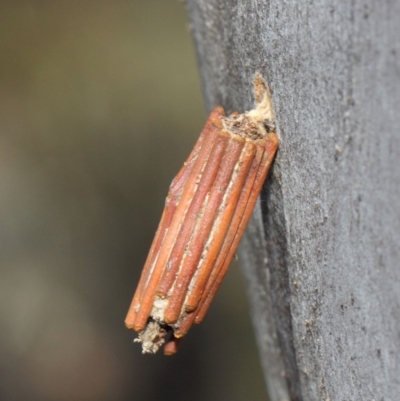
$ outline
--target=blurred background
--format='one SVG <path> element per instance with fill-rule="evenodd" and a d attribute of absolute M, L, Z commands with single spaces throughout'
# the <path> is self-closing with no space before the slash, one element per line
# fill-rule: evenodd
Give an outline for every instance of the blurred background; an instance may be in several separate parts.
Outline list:
<path fill-rule="evenodd" d="M 10 1 L 0 2 L 0 397 L 0 401 L 216 400 L 265 400 L 266 396 L 241 276 L 236 265 L 232 267 L 205 321 L 192 329 L 183 342 L 179 353 L 173 357 L 141 355 L 140 345 L 131 343 L 135 334 L 125 328 L 123 322 L 160 216 L 169 184 L 187 156 L 205 121 L 198 71 L 184 4 L 175 0 L 121 1 Z"/>

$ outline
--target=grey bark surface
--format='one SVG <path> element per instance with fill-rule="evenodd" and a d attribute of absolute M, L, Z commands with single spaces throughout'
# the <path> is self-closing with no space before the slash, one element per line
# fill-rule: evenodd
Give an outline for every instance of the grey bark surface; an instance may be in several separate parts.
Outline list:
<path fill-rule="evenodd" d="M 256 71 L 260 71 L 270 85 L 275 108 L 280 146 L 276 160 L 245 238 L 242 242 L 241 257 L 247 281 L 260 354 L 271 400 L 398 401 L 400 394 L 400 62 L 400 0 L 355 0 L 338 2 L 333 0 L 279 0 L 188 0 L 187 4 L 196 46 L 206 105 L 209 110 L 216 105 L 223 105 L 227 112 L 250 110 L 253 104 L 252 79 Z"/>

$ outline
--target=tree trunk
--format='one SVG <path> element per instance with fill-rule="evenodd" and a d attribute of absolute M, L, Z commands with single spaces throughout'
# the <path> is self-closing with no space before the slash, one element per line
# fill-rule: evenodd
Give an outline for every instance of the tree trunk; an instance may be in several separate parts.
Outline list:
<path fill-rule="evenodd" d="M 187 0 L 198 57 L 206 105 L 209 110 L 216 105 L 223 105 L 227 112 L 250 110 L 253 104 L 252 77 L 259 70 L 269 83 L 275 108 L 280 145 L 273 169 L 242 245 L 241 258 L 248 285 L 259 349 L 271 400 L 396 401 L 400 394 L 400 137 L 400 1 L 353 0 L 349 1 L 319 0 L 280 1 L 266 0 Z"/>

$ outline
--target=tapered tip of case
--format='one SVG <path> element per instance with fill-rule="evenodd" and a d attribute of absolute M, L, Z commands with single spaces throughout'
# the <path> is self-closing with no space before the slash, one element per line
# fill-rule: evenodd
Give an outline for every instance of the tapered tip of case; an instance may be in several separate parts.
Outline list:
<path fill-rule="evenodd" d="M 134 342 L 142 343 L 142 353 L 145 354 L 145 353 L 154 354 L 162 347 L 165 342 L 165 338 L 169 331 L 163 326 L 157 322 L 152 320 L 148 322 L 148 323 L 145 329 L 139 333 L 138 338 L 135 339 Z"/>
<path fill-rule="evenodd" d="M 142 344 L 142 354 L 155 354 L 160 348 L 164 346 L 164 355 L 174 355 L 178 350 L 181 339 L 177 336 L 175 336 L 173 330 L 167 324 L 161 323 L 151 318 L 150 319 L 146 327 L 140 332 L 139 332 L 138 336 L 134 341 Z"/>

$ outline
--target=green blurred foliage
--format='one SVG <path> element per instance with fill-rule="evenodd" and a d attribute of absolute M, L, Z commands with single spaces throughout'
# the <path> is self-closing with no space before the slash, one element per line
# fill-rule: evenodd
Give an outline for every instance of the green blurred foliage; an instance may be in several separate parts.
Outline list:
<path fill-rule="evenodd" d="M 205 118 L 194 51 L 183 4 L 175 1 L 3 1 L 0 5 L 0 264 L 1 273 L 0 292 L 0 397 L 2 401 L 21 400 L 37 401 L 180 400 L 261 400 L 266 398 L 241 278 L 237 268 L 233 266 L 205 322 L 192 330 L 183 342 L 180 352 L 174 357 L 140 355 L 140 346 L 131 343 L 134 333 L 125 329 L 123 321 L 160 216 L 169 183 L 182 164 L 201 129 Z"/>

